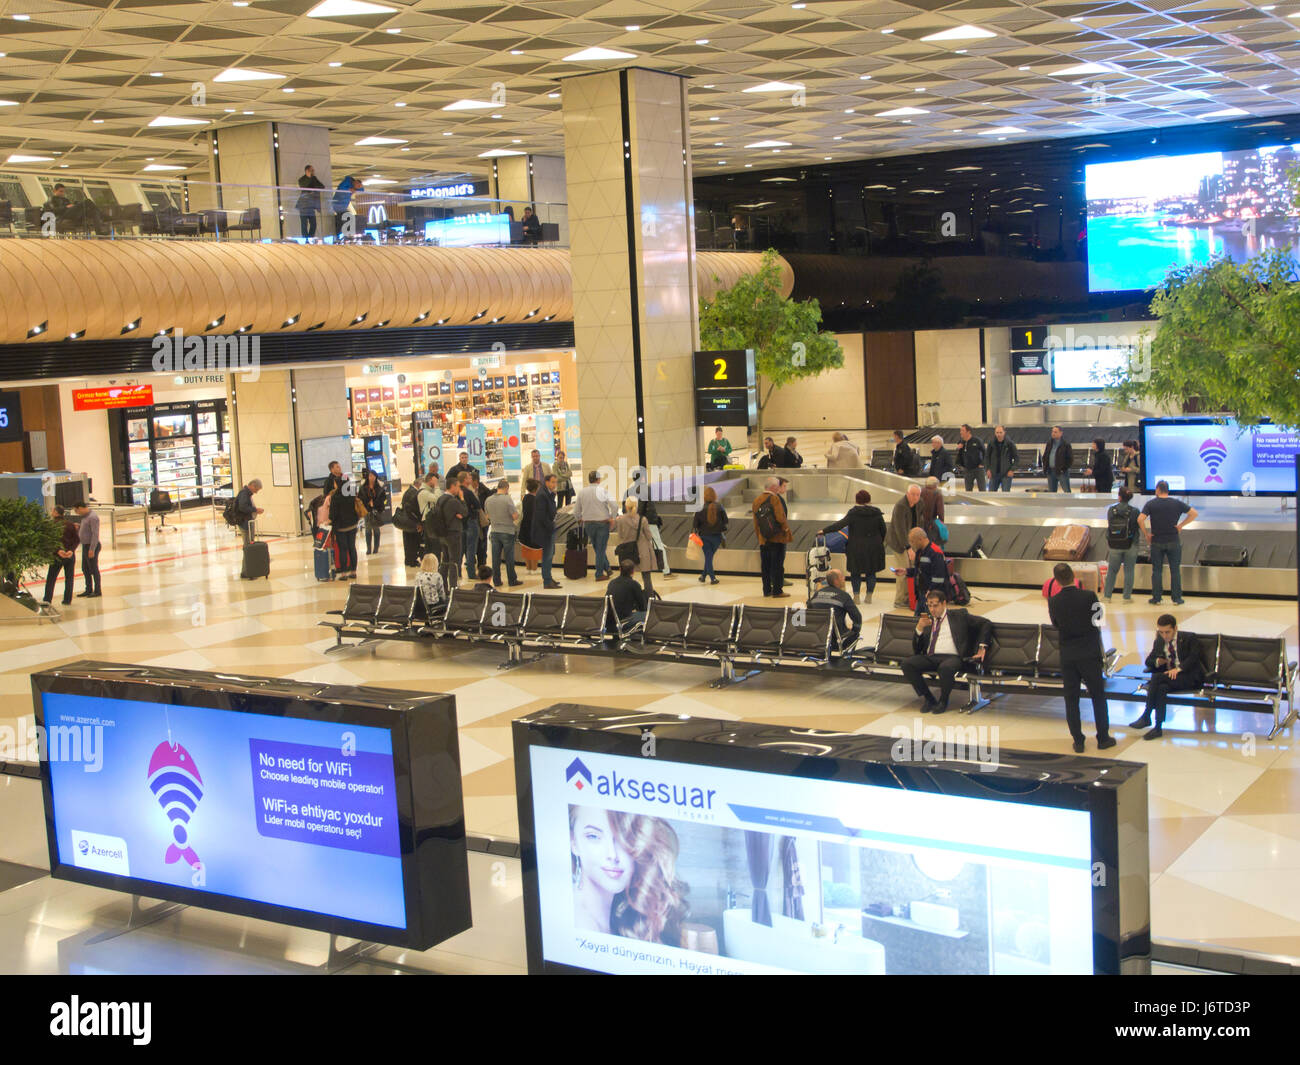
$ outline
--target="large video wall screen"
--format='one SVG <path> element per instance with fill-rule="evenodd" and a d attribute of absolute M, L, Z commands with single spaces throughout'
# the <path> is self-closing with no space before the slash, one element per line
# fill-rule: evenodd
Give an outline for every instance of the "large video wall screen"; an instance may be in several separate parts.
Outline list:
<path fill-rule="evenodd" d="M 1220 151 L 1141 158 L 1127 161 L 1097 163 L 1086 166 L 1088 288 L 1090 292 L 1150 289 L 1159 285 L 1171 268 L 1204 263 L 1219 255 L 1242 261 L 1270 247 L 1300 250 L 1300 219 L 1294 212 L 1287 171 L 1300 163 L 1300 153 L 1292 146 L 1269 146 L 1240 151 Z"/>
<path fill-rule="evenodd" d="M 1138 924 L 1145 923 L 1145 864 L 1137 847 L 1126 852 L 1134 869 L 1107 868 L 1119 855 L 1098 853 L 1119 839 L 1116 764 L 1107 761 L 1096 788 L 1011 787 L 1018 759 L 1004 751 L 981 787 L 970 781 L 971 766 L 889 766 L 890 740 L 879 737 L 842 738 L 769 727 L 562 706 L 515 722 L 516 769 L 524 859 L 525 915 L 530 971 L 689 974 L 1073 974 L 1118 970 L 1119 879 L 1125 877 Z M 1128 765 L 1118 773 L 1130 787 L 1124 799 L 1145 814 L 1145 769 Z M 1036 764 L 1038 785 L 1067 767 Z M 1098 772 L 1080 762 L 1072 781 Z M 827 752 L 802 758 L 790 753 L 801 748 Z M 655 737 L 653 757 L 644 756 L 648 736 Z"/>
<path fill-rule="evenodd" d="M 246 680 L 234 676 L 82 663 L 32 676 L 38 726 L 44 726 L 48 756 L 42 762 L 52 876 L 381 942 L 425 948 L 469 926 L 468 887 L 454 707 L 451 697 Z"/>

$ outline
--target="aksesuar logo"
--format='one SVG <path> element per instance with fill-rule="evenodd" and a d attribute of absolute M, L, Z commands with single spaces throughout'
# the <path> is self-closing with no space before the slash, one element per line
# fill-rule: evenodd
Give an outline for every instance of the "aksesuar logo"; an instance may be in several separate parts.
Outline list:
<path fill-rule="evenodd" d="M 717 790 L 658 781 L 647 777 L 622 775 L 616 769 L 607 774 L 592 774 L 579 758 L 575 758 L 566 770 L 566 782 L 572 781 L 579 790 L 583 790 L 583 777 L 588 786 L 593 787 L 598 795 L 697 810 L 712 810 Z"/>

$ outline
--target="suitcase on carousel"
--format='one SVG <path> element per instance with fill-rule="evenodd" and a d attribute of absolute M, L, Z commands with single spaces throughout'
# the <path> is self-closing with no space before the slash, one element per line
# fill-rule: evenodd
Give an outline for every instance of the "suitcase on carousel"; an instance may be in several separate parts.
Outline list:
<path fill-rule="evenodd" d="M 1044 544 L 1043 555 L 1044 560 L 1074 562 L 1083 559 L 1087 553 L 1090 542 L 1090 527 L 1083 525 L 1069 524 L 1057 526 L 1048 537 Z"/>
<path fill-rule="evenodd" d="M 256 541 L 244 546 L 243 551 L 243 565 L 241 576 L 246 579 L 269 578 L 269 548 L 267 543 Z"/>

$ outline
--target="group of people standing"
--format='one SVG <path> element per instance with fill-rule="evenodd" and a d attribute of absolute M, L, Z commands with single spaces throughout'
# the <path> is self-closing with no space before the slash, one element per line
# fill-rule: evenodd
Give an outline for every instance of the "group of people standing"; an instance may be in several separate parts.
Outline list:
<path fill-rule="evenodd" d="M 84 589 L 76 595 L 81 598 L 98 598 L 102 595 L 99 559 L 102 546 L 99 535 L 100 518 L 84 501 L 75 505 L 76 520 L 71 519 L 63 505 L 55 505 L 51 513 L 53 518 L 61 524 L 59 545 L 49 563 L 43 598 L 44 605 L 51 605 L 58 578 L 61 574 L 64 579 L 63 605 L 71 605 L 77 552 L 80 546 Z"/>
<path fill-rule="evenodd" d="M 931 437 L 929 455 L 924 459 L 905 442 L 905 434 L 900 430 L 894 431 L 893 471 L 903 476 L 916 477 L 924 473 L 939 480 L 961 477 L 965 491 L 995 491 L 1010 492 L 1014 477 L 1021 471 L 1019 450 L 1002 425 L 996 426 L 992 438 L 986 442 L 980 439 L 968 423 L 959 428 L 959 443 L 954 451 L 949 452 L 941 435 Z M 1086 464 L 1080 472 L 1083 476 L 1093 478 L 1097 492 L 1107 494 L 1113 491 L 1117 476 L 1131 489 L 1137 489 L 1140 472 L 1140 462 L 1135 440 L 1124 441 L 1117 464 L 1113 461 L 1104 439 L 1096 437 L 1091 443 Z M 1050 492 L 1071 493 L 1071 476 L 1075 471 L 1074 450 L 1060 426 L 1053 426 L 1043 450 L 1043 471 Z"/>

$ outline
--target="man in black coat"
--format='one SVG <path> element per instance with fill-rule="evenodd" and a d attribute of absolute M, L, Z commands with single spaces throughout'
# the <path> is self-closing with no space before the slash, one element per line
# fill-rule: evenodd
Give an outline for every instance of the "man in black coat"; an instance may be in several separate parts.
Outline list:
<path fill-rule="evenodd" d="M 1166 700 L 1169 692 L 1197 690 L 1203 686 L 1205 678 L 1199 642 L 1193 634 L 1180 631 L 1173 615 L 1163 614 L 1157 620 L 1157 637 L 1145 664 L 1152 676 L 1147 688 L 1146 706 L 1141 717 L 1130 724 L 1131 728 L 1147 728 L 1152 725 L 1152 716 L 1154 711 L 1154 727 L 1142 735 L 1145 741 L 1162 737 L 1162 726 L 1166 710 Z"/>
<path fill-rule="evenodd" d="M 960 440 L 956 454 L 956 465 L 963 474 L 965 491 L 970 492 L 976 487 L 982 492 L 987 490 L 985 464 L 985 451 L 983 442 L 974 434 L 970 425 L 963 423 L 959 430 Z"/>
<path fill-rule="evenodd" d="M 995 427 L 993 439 L 987 444 L 986 455 L 989 487 L 991 491 L 1011 492 L 1013 473 L 1018 464 L 1018 451 L 1015 444 L 1007 437 L 1005 427 L 1000 425 Z"/>
<path fill-rule="evenodd" d="M 920 708 L 922 713 L 944 713 L 948 708 L 949 698 L 957 675 L 966 660 L 983 660 L 992 635 L 992 626 L 988 620 L 962 609 L 948 609 L 946 594 L 936 589 L 927 593 L 925 602 L 926 612 L 919 616 L 913 638 L 914 655 L 901 662 L 902 672 L 923 702 Z M 935 699 L 923 677 L 926 672 L 938 672 L 940 684 L 940 699 Z"/>
<path fill-rule="evenodd" d="M 1054 426 L 1044 452 L 1043 463 L 1048 483 L 1048 490 L 1055 493 L 1060 485 L 1060 490 L 1066 493 L 1071 493 L 1070 472 L 1073 460 L 1071 445 L 1064 438 L 1063 432 L 1060 426 Z"/>
<path fill-rule="evenodd" d="M 945 475 L 953 473 L 954 469 L 951 455 L 946 451 L 942 437 L 937 435 L 931 438 L 931 450 L 927 475 L 935 477 L 942 483 L 945 479 Z"/>
<path fill-rule="evenodd" d="M 554 550 L 555 522 L 557 510 L 556 490 L 557 480 L 553 473 L 546 477 L 542 486 L 537 493 L 533 511 L 531 534 L 533 543 L 542 549 L 541 568 L 544 589 L 556 589 L 562 586 L 552 578 L 552 566 Z"/>
<path fill-rule="evenodd" d="M 1104 651 L 1100 634 L 1102 610 L 1095 592 L 1076 587 L 1074 571 L 1067 563 L 1057 563 L 1053 573 L 1062 590 L 1048 600 L 1048 609 L 1051 622 L 1059 631 L 1061 668 L 1063 677 L 1067 721 L 1075 753 L 1082 753 L 1086 747 L 1080 716 L 1080 683 L 1086 686 L 1092 701 L 1098 750 L 1106 750 L 1117 743 L 1109 734 L 1109 722 L 1104 673 Z"/>
<path fill-rule="evenodd" d="M 895 444 L 892 465 L 894 472 L 902 476 L 915 476 L 918 473 L 915 452 L 905 441 L 904 433 L 900 430 L 895 430 L 892 435 Z"/>

